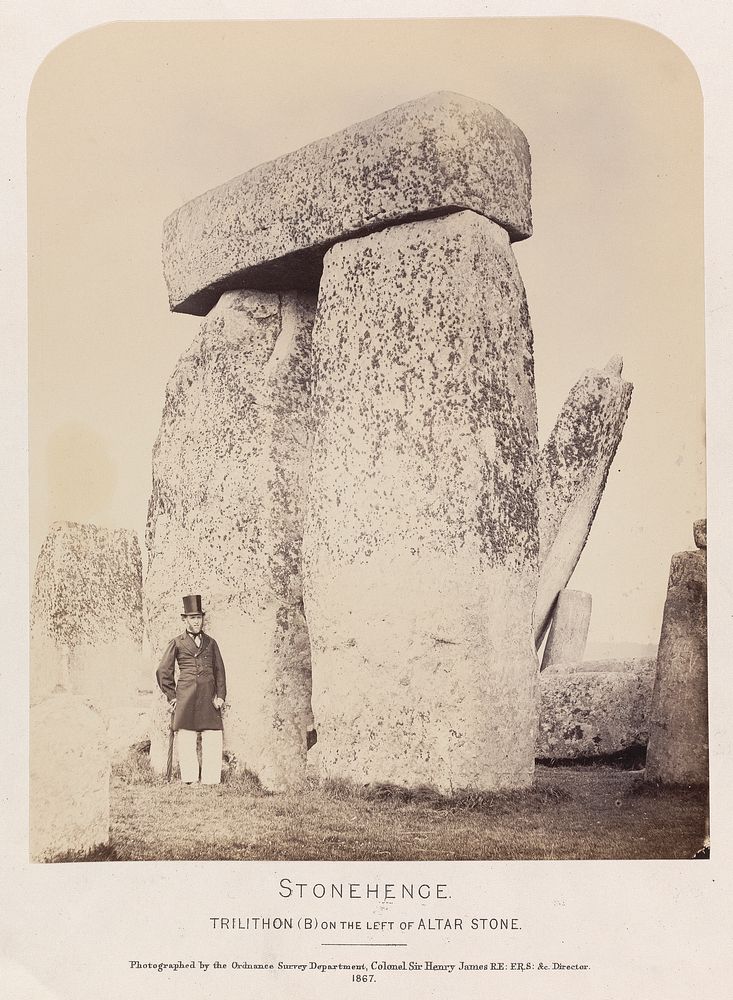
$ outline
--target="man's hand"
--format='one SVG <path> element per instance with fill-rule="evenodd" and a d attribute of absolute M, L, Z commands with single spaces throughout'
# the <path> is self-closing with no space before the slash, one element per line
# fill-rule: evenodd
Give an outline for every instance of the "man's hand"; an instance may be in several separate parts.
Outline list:
<path fill-rule="evenodd" d="M 173 713 L 175 709 L 176 704 L 176 700 L 175 698 L 170 701 L 169 701 L 167 709 L 169 713 Z"/>
<path fill-rule="evenodd" d="M 219 710 L 224 706 L 224 699 L 218 697 L 214 697 L 213 702 L 214 707 Z"/>

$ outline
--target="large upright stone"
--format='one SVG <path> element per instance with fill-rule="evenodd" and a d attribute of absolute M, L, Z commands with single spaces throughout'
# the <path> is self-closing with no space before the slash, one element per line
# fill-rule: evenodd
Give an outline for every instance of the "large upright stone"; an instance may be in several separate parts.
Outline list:
<path fill-rule="evenodd" d="M 31 700 L 34 704 L 56 690 L 85 696 L 100 712 L 110 728 L 109 739 L 113 748 L 124 749 L 143 735 L 146 699 L 144 692 L 152 687 L 152 675 L 142 659 L 142 588 L 140 547 L 134 531 L 101 528 L 91 524 L 56 522 L 51 528 L 37 560 L 31 604 Z"/>
<path fill-rule="evenodd" d="M 206 617 L 205 627 L 219 642 L 227 672 L 229 711 L 224 718 L 226 745 L 272 790 L 299 782 L 305 769 L 306 728 L 310 721 L 310 650 L 303 612 L 300 562 L 304 483 L 308 454 L 309 422 L 310 336 L 316 302 L 308 295 L 240 291 L 225 294 L 202 326 L 199 336 L 180 360 L 168 384 L 162 422 L 153 457 L 153 485 L 146 537 L 150 560 L 144 590 L 148 634 L 153 660 L 158 658 L 170 638 L 181 631 L 181 595 L 202 593 Z M 165 728 L 167 717 L 160 713 L 159 724 Z"/>
<path fill-rule="evenodd" d="M 531 235 L 529 148 L 523 133 L 494 107 L 454 93 L 435 93 L 400 106 L 256 168 L 188 202 L 169 217 L 164 224 L 163 262 L 172 310 L 205 315 L 224 291 L 242 287 L 274 290 L 317 289 L 325 251 L 336 242 L 395 223 L 468 208 L 498 222 L 516 241 Z"/>
<path fill-rule="evenodd" d="M 83 855 L 109 842 L 110 800 L 109 796 L 110 762 L 106 725 L 101 715 L 82 697 L 61 691 L 32 706 L 30 714 L 30 854 L 33 861 L 51 861 L 63 855 Z"/>
<path fill-rule="evenodd" d="M 548 440 L 540 453 L 538 500 L 539 509 L 540 573 L 535 614 L 535 642 L 539 645 L 549 624 L 552 609 L 560 591 L 566 587 L 584 548 L 602 496 L 609 470 L 619 444 L 629 408 L 633 385 L 622 379 L 622 359 L 614 356 L 602 371 L 588 370 L 572 388 Z"/>
<path fill-rule="evenodd" d="M 304 549 L 305 599 L 313 657 L 313 699 L 323 774 L 357 781 L 436 786 L 440 789 L 518 787 L 530 783 L 534 758 L 537 663 L 532 634 L 538 551 L 536 491 L 537 442 L 532 337 L 524 291 L 505 230 L 471 211 L 409 224 L 334 246 L 326 256 L 313 337 L 314 435 Z"/>
<path fill-rule="evenodd" d="M 708 780 L 707 624 L 707 571 L 706 550 L 676 553 L 672 558 L 657 659 L 657 670 L 652 702 L 646 780 L 670 784 L 705 784 Z"/>
<path fill-rule="evenodd" d="M 590 623 L 592 606 L 592 596 L 586 592 L 564 589 L 559 593 L 555 606 L 549 633 L 544 650 L 541 669 L 544 670 L 551 665 L 568 661 L 578 662 L 583 660 Z"/>

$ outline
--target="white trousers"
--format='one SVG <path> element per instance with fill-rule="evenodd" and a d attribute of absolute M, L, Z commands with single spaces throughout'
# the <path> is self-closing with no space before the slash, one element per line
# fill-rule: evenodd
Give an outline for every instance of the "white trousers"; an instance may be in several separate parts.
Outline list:
<path fill-rule="evenodd" d="M 222 764 L 223 734 L 221 730 L 205 730 L 201 732 L 202 742 L 201 784 L 220 784 Z M 180 728 L 177 733 L 181 782 L 192 783 L 199 782 L 199 766 L 197 754 L 197 732 Z"/>

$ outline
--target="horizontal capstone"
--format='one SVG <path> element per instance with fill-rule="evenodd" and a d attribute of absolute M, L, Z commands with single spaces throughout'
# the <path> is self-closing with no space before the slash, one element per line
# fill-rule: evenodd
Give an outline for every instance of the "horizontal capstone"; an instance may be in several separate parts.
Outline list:
<path fill-rule="evenodd" d="M 171 310 L 204 316 L 224 291 L 245 287 L 263 290 L 317 290 L 325 252 L 335 243 L 397 224 L 470 209 L 503 226 L 514 242 L 531 236 L 530 183 L 530 155 L 526 137 L 512 122 L 491 106 L 457 94 L 438 92 L 400 106 L 253 169 L 187 203 L 164 221 L 163 264 Z"/>

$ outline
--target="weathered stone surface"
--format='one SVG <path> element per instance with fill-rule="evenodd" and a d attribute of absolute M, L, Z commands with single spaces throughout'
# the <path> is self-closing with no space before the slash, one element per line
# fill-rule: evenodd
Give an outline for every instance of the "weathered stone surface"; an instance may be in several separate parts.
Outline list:
<path fill-rule="evenodd" d="M 324 252 L 335 242 L 398 222 L 463 209 L 479 212 L 505 228 L 514 240 L 531 235 L 530 190 L 530 157 L 527 142 L 521 131 L 493 107 L 453 93 L 436 93 L 405 104 L 254 169 L 188 202 L 164 222 L 163 259 L 172 310 L 206 315 L 223 291 L 244 287 L 272 290 L 317 289 Z"/>
<path fill-rule="evenodd" d="M 633 386 L 621 378 L 622 360 L 615 356 L 602 371 L 588 370 L 572 389 L 540 454 L 538 495 L 540 548 L 540 574 L 535 615 L 535 639 L 538 646 L 547 628 L 552 608 L 559 592 L 567 585 L 585 545 L 602 496 L 609 470 L 621 438 L 630 402 Z"/>
<path fill-rule="evenodd" d="M 140 690 L 129 700 L 111 708 L 104 713 L 107 724 L 107 741 L 113 763 L 126 756 L 131 747 L 148 739 L 150 734 L 150 706 L 153 678 L 152 677 L 146 690 Z"/>
<path fill-rule="evenodd" d="M 541 759 L 571 759 L 602 756 L 646 745 L 649 737 L 649 714 L 655 671 L 654 661 L 640 660 L 554 665 L 540 674 L 540 717 L 536 756 Z M 611 665 L 614 669 L 597 669 Z"/>
<path fill-rule="evenodd" d="M 322 773 L 361 782 L 426 783 L 447 791 L 462 787 L 519 787 L 532 780 L 535 737 L 537 664 L 532 635 L 538 549 L 536 491 L 537 446 L 532 337 L 524 291 L 505 230 L 479 215 L 465 211 L 439 220 L 413 223 L 337 245 L 326 255 L 313 336 L 314 435 L 304 547 L 304 593 L 313 657 L 313 700 Z"/>
<path fill-rule="evenodd" d="M 694 522 L 693 532 L 694 536 L 694 541 L 697 548 L 702 549 L 707 549 L 707 519 L 702 519 Z"/>
<path fill-rule="evenodd" d="M 553 671 L 559 670 L 568 672 L 619 672 L 626 673 L 630 671 L 643 672 L 656 670 L 656 658 L 650 657 L 635 657 L 629 658 L 604 659 L 579 661 L 566 661 L 550 665 L 546 670 Z"/>
<path fill-rule="evenodd" d="M 109 737 L 115 750 L 123 750 L 139 737 L 145 690 L 151 690 L 152 676 L 142 659 L 142 592 L 140 548 L 135 532 L 60 521 L 51 526 L 37 561 L 31 605 L 31 700 L 34 704 L 57 690 L 85 696 L 102 714 L 110 729 Z"/>
<path fill-rule="evenodd" d="M 33 861 L 49 861 L 66 853 L 83 854 L 109 842 L 109 788 L 110 766 L 106 725 L 101 715 L 84 698 L 68 693 L 57 693 L 32 706 L 30 714 L 30 854 Z"/>
<path fill-rule="evenodd" d="M 309 417 L 310 337 L 316 301 L 303 293 L 274 294 L 243 291 L 225 294 L 202 326 L 199 336 L 181 359 L 168 385 L 162 422 L 153 457 L 153 485 L 146 538 L 150 561 L 145 583 L 145 612 L 152 659 L 157 662 L 169 638 L 181 632 L 181 595 L 200 592 L 206 612 L 205 629 L 217 639 L 226 667 L 230 709 L 225 715 L 225 741 L 243 765 L 255 771 L 267 788 L 280 789 L 299 781 L 305 769 L 306 726 L 310 723 L 310 652 L 303 610 L 300 566 L 303 494 L 308 455 Z M 151 736 L 153 761 L 160 760 L 159 742 L 167 746 L 167 717 L 157 708 L 158 723 Z"/>
<path fill-rule="evenodd" d="M 542 660 L 542 671 L 554 664 L 569 661 L 579 662 L 583 659 L 590 623 L 592 607 L 592 596 L 586 592 L 564 589 L 559 594 L 554 608 L 551 625 Z"/>
<path fill-rule="evenodd" d="M 657 660 L 657 670 L 651 712 L 649 747 L 647 757 L 646 780 L 671 784 L 705 784 L 708 780 L 707 626 L 707 572 L 706 551 L 680 552 L 672 557 Z"/>

